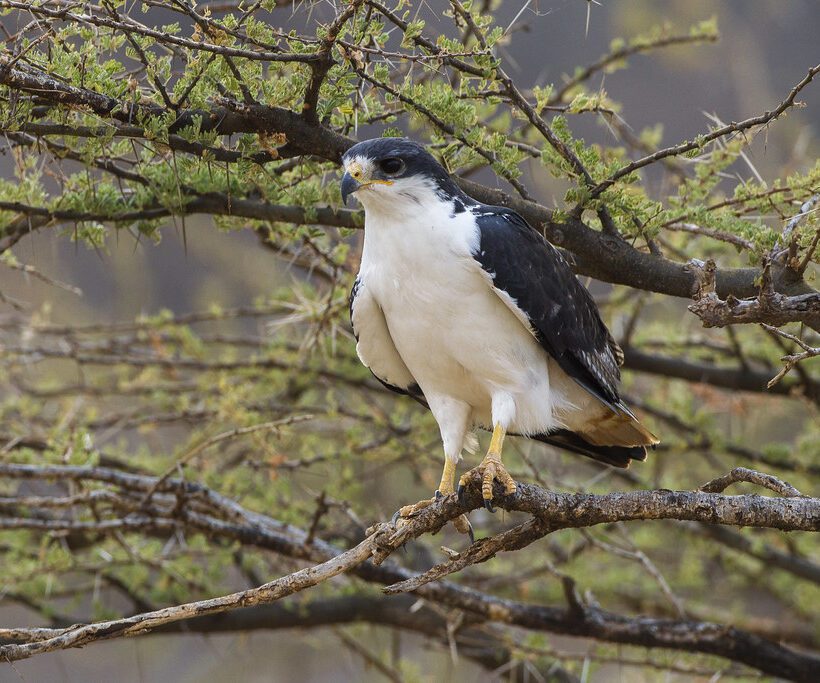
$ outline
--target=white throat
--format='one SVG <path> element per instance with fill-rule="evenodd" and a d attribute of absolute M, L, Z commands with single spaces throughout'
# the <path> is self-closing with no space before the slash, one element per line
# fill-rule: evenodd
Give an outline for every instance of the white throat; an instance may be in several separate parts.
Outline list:
<path fill-rule="evenodd" d="M 448 203 L 439 196 L 438 188 L 429 179 L 417 177 L 396 179 L 391 185 L 376 184 L 363 187 L 356 192 L 356 197 L 364 207 L 367 216 L 379 214 L 380 215 L 398 217 L 408 213 L 417 215 L 426 207 L 431 208 L 439 204 Z"/>
<path fill-rule="evenodd" d="M 390 279 L 415 281 L 424 272 L 429 278 L 431 268 L 435 271 L 433 281 L 438 286 L 445 284 L 448 278 L 447 270 L 455 263 L 454 257 L 470 258 L 478 244 L 479 236 L 474 216 L 471 211 L 442 196 L 432 182 L 425 180 L 419 182 L 404 178 L 410 182 L 386 188 L 390 192 L 382 192 L 379 186 L 370 194 L 358 191 L 365 208 L 365 232 L 361 268 L 362 272 L 378 273 Z"/>

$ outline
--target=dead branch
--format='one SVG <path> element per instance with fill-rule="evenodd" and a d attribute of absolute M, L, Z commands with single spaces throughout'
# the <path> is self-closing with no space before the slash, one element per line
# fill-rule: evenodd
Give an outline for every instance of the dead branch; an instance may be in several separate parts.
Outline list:
<path fill-rule="evenodd" d="M 760 289 L 756 298 L 741 300 L 730 294 L 723 301 L 715 291 L 717 268 L 715 262 L 710 259 L 706 263 L 693 258 L 687 265 L 687 269 L 694 274 L 693 296 L 696 300 L 687 308 L 700 318 L 704 327 L 723 327 L 729 325 L 749 323 L 765 323 L 775 326 L 785 325 L 790 322 L 801 322 L 815 328 L 820 327 L 820 293 L 812 292 L 791 296 L 787 296 L 775 291 L 772 275 L 772 259 L 767 260 L 764 265 Z M 787 227 L 795 228 L 790 221 Z"/>
<path fill-rule="evenodd" d="M 753 299 L 740 300 L 732 296 L 723 301 L 714 294 L 704 297 L 688 306 L 689 310 L 700 318 L 704 327 L 721 327 L 738 324 L 765 323 L 775 326 L 783 325 L 793 322 L 801 322 L 816 328 L 820 325 L 820 293 L 816 292 L 792 296 L 787 296 L 773 291 L 771 294 Z"/>
<path fill-rule="evenodd" d="M 785 364 L 781 370 L 768 382 L 767 387 L 772 388 L 789 372 L 799 363 L 813 357 L 820 356 L 820 347 L 811 347 L 799 338 L 776 327 L 764 323 L 760 325 L 772 334 L 790 341 L 794 343 L 802 349 L 802 352 L 784 355 L 781 359 Z"/>
<path fill-rule="evenodd" d="M 423 534 L 439 530 L 448 520 L 483 505 L 477 481 L 469 489 L 462 505 L 454 495 L 444 497 L 398 528 L 378 523 L 364 541 L 344 553 L 317 539 L 306 545 L 306 532 L 248 511 L 200 485 L 169 478 L 161 482 L 148 507 L 144 506 L 144 493 L 157 484 L 157 478 L 97 467 L 43 466 L 0 464 L 0 476 L 16 479 L 64 479 L 106 482 L 128 492 L 114 518 L 85 522 L 59 518 L 42 519 L 43 507 L 36 517 L 0 517 L 3 527 L 57 530 L 107 531 L 110 526 L 146 533 L 158 530 L 188 529 L 264 547 L 286 555 L 318 563 L 251 590 L 100 623 L 76 626 L 59 632 L 0 631 L 0 637 L 28 638 L 31 642 L 0 646 L 0 656 L 18 660 L 39 653 L 137 633 L 201 615 L 215 614 L 247 606 L 273 602 L 347 571 L 384 585 L 410 580 L 416 576 L 383 561 L 402 544 Z M 499 508 L 530 513 L 535 519 L 502 536 L 503 541 L 484 541 L 461 555 L 481 562 L 494 552 L 522 547 L 558 528 L 576 528 L 617 521 L 644 519 L 679 519 L 721 524 L 815 531 L 820 527 L 820 499 L 801 497 L 730 496 L 703 492 L 643 491 L 602 495 L 557 493 L 523 483 L 514 497 L 496 496 Z M 698 622 L 621 617 L 580 602 L 572 611 L 517 603 L 438 581 L 416 587 L 417 595 L 490 619 L 532 628 L 627 643 L 668 647 L 720 654 L 768 672 L 807 681 L 818 660 L 735 629 Z M 140 516 L 127 511 L 140 505 Z"/>
<path fill-rule="evenodd" d="M 82 646 L 92 642 L 119 637 L 130 636 L 149 631 L 158 626 L 181 621 L 189 618 L 219 613 L 233 609 L 271 603 L 287 596 L 323 582 L 356 566 L 372 555 L 377 546 L 379 536 L 388 532 L 383 529 L 351 549 L 321 564 L 304 569 L 253 589 L 238 592 L 216 598 L 199 601 L 139 614 L 128 618 L 71 627 L 45 639 L 19 644 L 0 645 L 0 660 L 13 661 L 52 651 Z M 0 629 L 0 637 L 6 635 Z"/>

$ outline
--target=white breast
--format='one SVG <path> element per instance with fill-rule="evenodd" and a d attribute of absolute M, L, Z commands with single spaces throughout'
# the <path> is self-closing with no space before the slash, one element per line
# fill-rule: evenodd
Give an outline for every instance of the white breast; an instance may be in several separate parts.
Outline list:
<path fill-rule="evenodd" d="M 566 406 L 565 398 L 550 389 L 550 360 L 521 319 L 492 287 L 492 281 L 472 256 L 480 240 L 475 218 L 469 210 L 455 213 L 452 204 L 431 193 L 420 203 L 410 201 L 399 206 L 367 206 L 364 249 L 359 274 L 383 311 L 392 338 L 400 356 L 427 397 L 443 396 L 467 403 L 471 408 L 473 422 L 491 427 L 492 395 L 502 393 L 511 396 L 515 404 L 510 429 L 520 433 L 540 433 L 559 426 L 554 416 L 554 409 Z"/>

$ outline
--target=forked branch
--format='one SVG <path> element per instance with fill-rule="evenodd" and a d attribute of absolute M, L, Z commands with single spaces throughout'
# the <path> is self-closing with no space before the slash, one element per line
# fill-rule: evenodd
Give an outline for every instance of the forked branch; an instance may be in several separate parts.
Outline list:
<path fill-rule="evenodd" d="M 516 496 L 497 495 L 499 508 L 531 514 L 530 520 L 493 538 L 481 540 L 450 561 L 420 576 L 385 561 L 391 553 L 413 538 L 436 531 L 463 512 L 483 505 L 478 485 L 470 485 L 462 503 L 453 495 L 441 499 L 398 527 L 383 523 L 375 525 L 361 543 L 342 552 L 298 529 L 247 510 L 203 486 L 175 479 L 131 474 L 100 467 L 44 466 L 1 464 L 0 475 L 7 479 L 86 481 L 107 485 L 107 496 L 74 496 L 53 507 L 30 497 L 3 499 L 0 528 L 25 528 L 47 531 L 72 530 L 81 533 L 112 533 L 123 530 L 152 534 L 187 531 L 240 542 L 310 562 L 311 566 L 250 590 L 146 612 L 125 618 L 55 629 L 0 629 L 0 639 L 13 642 L 0 646 L 0 658 L 10 661 L 107 639 L 139 634 L 195 617 L 275 602 L 347 571 L 370 582 L 414 591 L 418 596 L 463 610 L 485 620 L 505 622 L 529 628 L 626 643 L 712 653 L 747 664 L 765 672 L 807 681 L 820 663 L 818 659 L 737 629 L 702 622 L 623 617 L 579 601 L 571 610 L 518 603 L 442 581 L 443 576 L 502 552 L 518 549 L 558 529 L 584 527 L 620 521 L 662 519 L 690 520 L 715 524 L 811 531 L 820 530 L 820 499 L 798 496 L 793 488 L 771 476 L 749 470 L 732 472 L 727 483 L 717 480 L 703 487 L 716 489 L 738 480 L 760 483 L 789 497 L 730 496 L 702 491 L 641 491 L 601 495 L 551 492 L 534 485 L 520 484 Z M 79 513 L 93 504 L 97 517 L 83 521 L 62 513 L 67 506 Z M 157 491 L 148 501 L 145 492 Z M 106 507 L 112 496 L 117 504 Z"/>

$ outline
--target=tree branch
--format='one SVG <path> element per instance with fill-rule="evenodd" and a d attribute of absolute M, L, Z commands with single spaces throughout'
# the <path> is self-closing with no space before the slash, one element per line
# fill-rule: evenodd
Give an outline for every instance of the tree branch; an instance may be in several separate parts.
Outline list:
<path fill-rule="evenodd" d="M 793 322 L 800 322 L 815 328 L 820 327 L 820 291 L 792 296 L 786 296 L 775 291 L 767 296 L 760 296 L 754 299 L 739 300 L 730 295 L 725 301 L 713 294 L 705 296 L 688 306 L 689 310 L 700 318 L 704 327 L 721 327 L 738 324 L 765 323 L 776 326 L 784 325 Z"/>
<path fill-rule="evenodd" d="M 74 627 L 41 641 L 0 647 L 0 657 L 24 658 L 37 653 L 135 633 L 203 614 L 213 614 L 249 605 L 264 604 L 309 587 L 345 571 L 384 585 L 412 579 L 414 575 L 383 561 L 409 539 L 437 530 L 463 512 L 483 506 L 478 480 L 472 481 L 462 505 L 454 495 L 444 497 L 398 528 L 379 523 L 366 539 L 350 550 L 342 553 L 318 539 L 307 545 L 305 532 L 246 510 L 202 486 L 168 478 L 158 485 L 159 494 L 175 493 L 174 497 L 155 496 L 140 517 L 127 513 L 125 518 L 85 522 L 59 518 L 0 518 L 3 528 L 82 529 L 89 531 L 128 527 L 143 532 L 158 529 L 189 528 L 269 549 L 282 554 L 320 563 L 254 589 L 107 622 Z M 601 495 L 554 493 L 529 484 L 520 484 L 516 496 L 506 496 L 497 491 L 496 503 L 505 510 L 531 513 L 536 519 L 502 538 L 509 539 L 492 549 L 505 550 L 532 542 L 553 530 L 640 519 L 679 519 L 721 524 L 815 531 L 820 527 L 820 498 L 765 498 L 750 495 L 732 496 L 701 492 L 647 491 Z M 621 617 L 587 604 L 570 611 L 517 603 L 439 581 L 417 587 L 416 594 L 490 619 L 537 629 L 620 642 L 713 653 L 729 657 L 771 673 L 807 681 L 818 660 L 736 629 L 699 622 Z M 92 480 L 143 493 L 158 483 L 156 478 L 97 467 L 46 466 L 0 464 L 0 475 L 9 478 Z M 195 509 L 203 505 L 228 518 L 227 522 Z M 145 496 L 137 495 L 130 498 L 140 504 Z"/>
<path fill-rule="evenodd" d="M 625 348 L 624 353 L 624 367 L 641 372 L 645 372 L 693 382 L 703 382 L 711 385 L 728 389 L 786 395 L 802 392 L 805 397 L 816 403 L 820 403 L 820 383 L 781 382 L 769 387 L 770 374 L 756 370 L 745 369 L 741 367 L 724 367 L 657 354 L 650 354 L 631 348 Z"/>
<path fill-rule="evenodd" d="M 464 179 L 456 179 L 460 186 L 471 196 L 485 203 L 507 206 L 515 210 L 556 245 L 571 251 L 576 272 L 604 281 L 689 299 L 696 280 L 686 265 L 639 251 L 622 239 L 593 230 L 577 218 L 570 217 L 563 223 L 555 223 L 553 211 L 537 203 Z M 246 133 L 283 133 L 288 141 L 279 151 L 281 157 L 297 154 L 315 155 L 338 164 L 342 154 L 356 141 L 322 126 L 314 125 L 295 112 L 277 107 L 242 103 L 223 97 L 216 100 L 219 105 L 212 110 L 180 110 L 167 131 L 172 134 L 197 122 L 203 131 L 215 131 L 221 134 Z M 166 111 L 163 107 L 123 103 L 104 95 L 66 84 L 47 74 L 26 68 L 3 68 L 0 64 L 0 83 L 36 94 L 56 104 L 86 106 L 99 115 L 130 124 L 138 116 L 162 116 Z M 717 274 L 716 293 L 720 296 L 748 297 L 758 294 L 756 282 L 760 272 L 755 268 L 720 269 Z M 774 289 L 788 295 L 810 294 L 815 291 L 801 279 L 786 276 L 775 265 L 773 275 Z"/>
<path fill-rule="evenodd" d="M 153 634 L 199 633 L 238 633 L 337 626 L 358 623 L 377 624 L 432 638 L 447 645 L 448 639 L 448 622 L 447 617 L 426 604 L 419 606 L 418 598 L 410 596 L 385 597 L 363 594 L 349 596 L 323 597 L 308 601 L 284 600 L 280 602 L 243 608 L 166 624 L 153 630 Z M 517 662 L 514 652 L 505 641 L 504 634 L 492 625 L 481 625 L 480 620 L 468 616 L 452 635 L 460 655 L 476 662 L 491 672 L 501 667 L 512 667 L 514 680 L 523 679 L 523 667 Z M 64 628 L 33 628 L 29 629 L 3 629 L 0 644 L 32 642 L 59 635 Z M 576 683 L 578 679 L 554 662 L 538 667 L 545 679 L 563 683 Z"/>
<path fill-rule="evenodd" d="M 813 79 L 820 71 L 820 63 L 810 69 L 804 78 L 795 85 L 784 100 L 774 109 L 736 123 L 732 123 L 718 128 L 705 135 L 701 135 L 693 141 L 685 142 L 661 150 L 625 165 L 611 176 L 591 190 L 590 198 L 594 199 L 620 179 L 639 169 L 665 158 L 672 156 L 678 156 L 687 152 L 700 149 L 706 144 L 710 142 L 734 133 L 738 133 L 759 126 L 766 125 L 774 120 L 795 104 L 796 97 Z"/>
<path fill-rule="evenodd" d="M 258 587 L 215 598 L 193 602 L 135 615 L 127 618 L 70 627 L 43 640 L 19 644 L 0 645 L 0 658 L 9 661 L 25 659 L 38 654 L 75 647 L 80 647 L 88 643 L 147 632 L 158 626 L 185 620 L 193 617 L 219 613 L 232 609 L 270 603 L 323 582 L 358 565 L 371 556 L 376 548 L 379 537 L 388 531 L 382 530 L 370 536 L 353 548 L 318 565 L 309 567 Z"/>
<path fill-rule="evenodd" d="M 297 225 L 309 224 L 350 228 L 360 228 L 362 223 L 361 212 L 325 207 L 303 208 L 298 206 L 278 205 L 256 199 L 238 198 L 219 193 L 211 193 L 194 197 L 185 202 L 184 215 L 202 214 L 241 217 L 256 220 L 291 223 Z M 162 218 L 180 214 L 178 210 L 158 205 L 142 207 L 118 214 L 102 214 L 71 210 L 52 209 L 15 202 L 0 201 L 0 210 L 15 212 L 21 215 L 7 225 L 0 243 L 0 253 L 11 247 L 35 229 L 63 222 L 92 221 L 121 223 Z"/>
<path fill-rule="evenodd" d="M 572 89 L 591 78 L 594 74 L 605 70 L 612 65 L 624 60 L 633 55 L 671 46 L 696 43 L 717 42 L 719 36 L 715 33 L 690 35 L 686 34 L 661 36 L 656 39 L 646 42 L 624 46 L 610 52 L 586 67 L 570 78 L 550 96 L 548 103 L 552 105 L 561 102 Z"/>
<path fill-rule="evenodd" d="M 752 483 L 769 489 L 785 497 L 801 497 L 801 493 L 791 485 L 771 475 L 742 467 L 737 467 L 727 474 L 709 482 L 700 487 L 701 491 L 712 493 L 720 493 L 733 483 L 743 482 Z"/>

